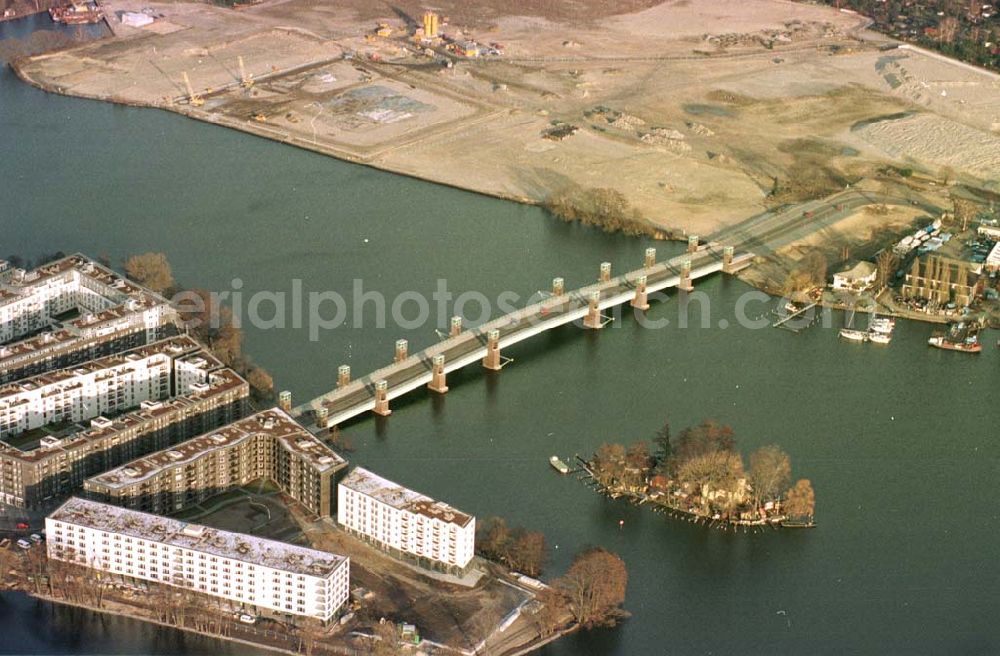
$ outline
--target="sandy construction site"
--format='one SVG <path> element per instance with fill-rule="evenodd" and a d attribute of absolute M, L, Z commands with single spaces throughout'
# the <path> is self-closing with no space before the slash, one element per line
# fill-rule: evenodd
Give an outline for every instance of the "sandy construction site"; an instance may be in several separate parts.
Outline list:
<path fill-rule="evenodd" d="M 858 181 L 882 176 L 887 164 L 965 179 L 984 186 L 997 185 L 1000 163 L 1000 77 L 910 48 L 898 48 L 864 29 L 866 22 L 855 14 L 778 0 L 629 2 L 618 6 L 633 12 L 617 15 L 599 0 L 575 3 L 571 12 L 563 2 L 525 3 L 522 13 L 503 14 L 504 3 L 455 3 L 453 18 L 441 31 L 455 40 L 471 40 L 499 53 L 468 57 L 446 51 L 442 42 L 419 44 L 411 37 L 421 9 L 359 2 L 333 5 L 312 0 L 276 0 L 238 11 L 196 3 L 167 3 L 109 0 L 104 5 L 116 37 L 18 62 L 21 76 L 50 90 L 138 105 L 160 107 L 357 162 L 489 194 L 538 203 L 553 194 L 596 188 L 615 188 L 646 219 L 670 232 L 708 235 L 770 207 L 827 195 Z M 157 19 L 142 29 L 121 25 L 120 12 L 145 10 Z M 389 25 L 391 35 L 372 36 L 378 21 Z"/>

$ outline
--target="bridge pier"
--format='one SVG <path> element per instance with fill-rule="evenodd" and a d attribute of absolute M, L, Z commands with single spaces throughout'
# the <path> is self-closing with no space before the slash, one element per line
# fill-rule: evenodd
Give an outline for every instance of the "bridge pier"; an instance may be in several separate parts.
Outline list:
<path fill-rule="evenodd" d="M 692 264 L 691 260 L 686 260 L 682 263 L 680 281 L 678 285 L 678 289 L 687 292 L 693 291 L 693 285 L 691 276 Z"/>
<path fill-rule="evenodd" d="M 405 339 L 398 339 L 395 344 L 395 351 L 394 362 L 398 363 L 406 359 L 408 354 L 408 341 Z"/>
<path fill-rule="evenodd" d="M 583 323 L 584 327 L 591 329 L 600 329 L 604 327 L 603 319 L 601 314 L 599 305 L 600 297 L 600 292 L 593 292 L 590 297 L 588 304 L 588 311 Z"/>
<path fill-rule="evenodd" d="M 375 406 L 373 410 L 374 413 L 381 416 L 389 416 L 392 412 L 389 406 L 387 394 L 387 381 L 383 380 L 380 380 L 375 383 Z"/>
<path fill-rule="evenodd" d="M 280 409 L 286 412 L 291 412 L 292 408 L 292 396 L 290 391 L 285 390 L 279 393 L 278 404 Z"/>
<path fill-rule="evenodd" d="M 437 354 L 432 357 L 432 379 L 428 386 L 429 390 L 442 394 L 446 393 L 449 389 L 446 384 L 445 371 L 444 367 L 445 363 L 445 358 L 444 354 Z"/>
<path fill-rule="evenodd" d="M 631 307 L 644 311 L 648 310 L 650 306 L 648 302 L 647 287 L 647 277 L 643 275 L 638 277 L 636 280 L 636 286 L 635 295 L 631 302 Z"/>
<path fill-rule="evenodd" d="M 350 365 L 340 365 L 338 368 L 337 388 L 342 388 L 349 384 L 351 380 L 351 369 Z"/>
<path fill-rule="evenodd" d="M 699 235 L 689 235 L 688 240 L 687 253 L 694 253 L 698 251 L 699 245 Z"/>
<path fill-rule="evenodd" d="M 600 266 L 599 282 L 609 282 L 611 279 L 611 266 L 612 266 L 610 262 L 604 262 Z"/>
<path fill-rule="evenodd" d="M 462 316 L 454 316 L 451 318 L 450 331 L 449 335 L 453 337 L 459 335 L 462 331 Z"/>
<path fill-rule="evenodd" d="M 328 409 L 325 405 L 320 405 L 314 409 L 315 421 L 316 427 L 323 429 L 327 428 L 328 414 Z"/>
<path fill-rule="evenodd" d="M 484 368 L 495 371 L 499 371 L 503 365 L 500 354 L 499 339 L 499 330 L 494 329 L 487 332 L 487 352 L 482 362 Z"/>
<path fill-rule="evenodd" d="M 552 286 L 552 295 L 558 297 L 564 295 L 565 291 L 564 279 L 561 277 L 557 277 L 553 279 Z"/>
<path fill-rule="evenodd" d="M 644 267 L 648 269 L 656 265 L 656 249 L 651 247 L 645 250 L 645 254 Z"/>
<path fill-rule="evenodd" d="M 725 246 L 723 253 L 723 273 L 729 274 L 733 273 L 733 268 L 734 248 L 731 246 Z"/>

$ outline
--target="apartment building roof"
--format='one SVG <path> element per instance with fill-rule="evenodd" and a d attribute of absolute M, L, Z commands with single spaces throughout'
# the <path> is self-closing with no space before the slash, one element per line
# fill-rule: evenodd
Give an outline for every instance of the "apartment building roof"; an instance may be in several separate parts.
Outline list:
<path fill-rule="evenodd" d="M 188 394 L 160 401 L 145 401 L 138 409 L 111 419 L 96 417 L 90 421 L 89 427 L 78 426 L 62 438 L 43 442 L 35 448 L 22 449 L 0 441 L 0 454 L 27 462 L 36 462 L 72 452 L 90 443 L 110 437 L 118 433 L 124 433 L 138 426 L 162 417 L 176 415 L 178 419 L 185 415 L 184 411 L 210 398 L 221 396 L 244 386 L 248 395 L 249 389 L 245 380 L 232 370 L 223 368 L 209 374 L 209 384 L 197 386 Z"/>
<path fill-rule="evenodd" d="M 105 532 L 129 536 L 292 573 L 324 578 L 330 576 L 348 559 L 344 556 L 240 533 L 226 531 L 80 498 L 72 497 L 50 515 L 49 519 Z"/>
<path fill-rule="evenodd" d="M 193 462 L 210 453 L 230 447 L 259 436 L 271 437 L 282 447 L 298 457 L 315 470 L 321 473 L 344 466 L 347 462 L 279 408 L 273 408 L 255 414 L 216 430 L 138 459 L 93 477 L 88 481 L 110 489 L 120 489 L 150 478 L 164 471 Z"/>
<path fill-rule="evenodd" d="M 137 298 L 141 295 L 147 295 L 152 301 L 167 302 L 161 296 L 128 280 L 106 267 L 97 263 L 80 253 L 76 253 L 25 272 L 21 277 L 12 277 L 0 285 L 0 304 L 33 293 L 33 289 L 38 287 L 55 277 L 74 270 L 80 274 L 113 289 L 124 296 Z"/>
<path fill-rule="evenodd" d="M 100 311 L 86 313 L 64 323 L 55 325 L 54 329 L 19 340 L 15 339 L 0 347 L 0 366 L 6 360 L 13 360 L 71 344 L 87 335 L 87 331 L 101 324 L 121 319 L 157 306 L 169 306 L 168 301 L 161 296 L 128 280 L 120 275 L 80 254 L 74 254 L 24 273 L 19 277 L 8 276 L 0 285 L 0 305 L 18 301 L 37 293 L 50 279 L 74 271 L 114 291 L 102 297 L 112 305 Z"/>
<path fill-rule="evenodd" d="M 0 387 L 0 406 L 11 404 L 10 397 L 51 385 L 69 382 L 78 377 L 139 362 L 160 354 L 175 358 L 203 350 L 201 345 L 192 338 L 185 335 L 172 337 L 114 355 L 107 356 L 66 368 L 40 374 L 18 381 Z M 212 357 L 205 353 L 201 357 Z"/>
<path fill-rule="evenodd" d="M 356 468 L 342 480 L 339 485 L 363 494 L 394 508 L 425 516 L 462 527 L 466 527 L 473 517 L 446 504 L 404 487 L 361 467 Z"/>

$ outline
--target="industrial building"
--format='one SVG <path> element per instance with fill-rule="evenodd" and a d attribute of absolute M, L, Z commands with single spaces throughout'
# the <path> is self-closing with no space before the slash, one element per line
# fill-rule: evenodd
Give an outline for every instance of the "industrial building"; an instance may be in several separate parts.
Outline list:
<path fill-rule="evenodd" d="M 319 516 L 331 516 L 336 474 L 347 466 L 344 460 L 280 409 L 275 408 L 255 414 L 217 430 L 194 438 L 87 479 L 84 484 L 85 495 L 89 498 L 134 509 L 163 514 L 176 512 L 227 490 L 261 479 L 271 479 L 289 496 Z"/>
<path fill-rule="evenodd" d="M 126 279 L 79 253 L 28 271 L 12 268 L 5 261 L 0 270 L 0 384 L 62 368 L 154 342 L 176 332 L 177 312 L 163 297 Z"/>
<path fill-rule="evenodd" d="M 357 467 L 338 484 L 338 523 L 350 532 L 397 556 L 415 557 L 421 564 L 451 570 L 464 570 L 474 556 L 475 518 L 456 509 L 399 485 L 360 467 Z"/>
<path fill-rule="evenodd" d="M 180 588 L 228 602 L 231 608 L 317 618 L 324 622 L 330 621 L 349 598 L 349 558 L 326 552 L 243 534 L 225 531 L 148 514 L 79 498 L 72 498 L 46 518 L 47 557 L 117 576 Z"/>
<path fill-rule="evenodd" d="M 0 501 L 20 507 L 36 508 L 81 489 L 86 478 L 108 470 L 147 453 L 166 448 L 181 441 L 237 420 L 246 415 L 250 392 L 248 383 L 230 369 L 221 368 L 208 372 L 206 383 L 192 383 L 189 393 L 162 401 L 143 401 L 140 408 L 113 418 L 95 417 L 87 424 L 74 424 L 69 428 L 55 431 L 29 444 L 21 444 L 20 448 L 0 442 Z"/>
<path fill-rule="evenodd" d="M 79 364 L 74 367 L 46 373 L 0 386 L 0 440 L 11 443 L 12 438 L 19 437 L 14 446 L 35 436 L 26 432 L 51 424 L 58 426 L 82 421 L 101 416 L 109 417 L 135 408 L 145 401 L 153 401 L 190 393 L 196 385 L 207 384 L 210 373 L 220 368 L 222 364 L 205 352 L 196 341 L 186 336 L 177 336 L 118 354 Z"/>

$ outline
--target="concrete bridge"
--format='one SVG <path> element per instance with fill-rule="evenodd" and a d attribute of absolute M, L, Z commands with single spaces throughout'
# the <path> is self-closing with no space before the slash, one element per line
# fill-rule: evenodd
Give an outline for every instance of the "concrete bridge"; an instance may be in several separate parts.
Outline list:
<path fill-rule="evenodd" d="M 472 329 L 463 329 L 461 317 L 453 317 L 449 337 L 415 354 L 409 354 L 406 340 L 397 341 L 394 362 L 359 379 L 352 380 L 349 365 L 339 367 L 337 388 L 293 410 L 290 393 L 282 391 L 278 404 L 316 431 L 324 430 L 368 411 L 384 416 L 391 414 L 390 401 L 424 385 L 436 393 L 447 393 L 446 376 L 450 372 L 477 362 L 492 370 L 500 370 L 509 360 L 502 355 L 502 349 L 556 327 L 581 320 L 586 329 L 600 329 L 610 321 L 601 311 L 627 303 L 640 310 L 649 309 L 649 294 L 670 288 L 691 291 L 695 280 L 719 272 L 734 273 L 750 265 L 753 255 L 746 252 L 736 253 L 734 247 L 716 243 L 698 244 L 698 237 L 691 237 L 685 254 L 657 264 L 655 249 L 647 249 L 643 268 L 612 278 L 610 263 L 602 263 L 598 283 L 570 291 L 564 290 L 562 278 L 554 279 L 550 297 Z"/>

